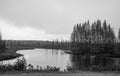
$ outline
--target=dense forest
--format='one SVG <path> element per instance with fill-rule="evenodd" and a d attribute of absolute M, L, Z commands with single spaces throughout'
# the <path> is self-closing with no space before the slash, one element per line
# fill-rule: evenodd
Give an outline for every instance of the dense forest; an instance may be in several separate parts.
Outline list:
<path fill-rule="evenodd" d="M 102 24 L 101 20 L 96 20 L 98 21 L 94 21 L 91 25 L 89 21 L 85 22 L 81 24 L 81 23 L 74 26 L 73 31 L 71 34 L 71 40 L 70 38 L 71 44 L 71 48 L 73 52 L 84 54 L 119 54 L 119 49 L 120 43 L 119 45 L 120 37 L 120 30 L 119 28 L 118 36 L 116 36 L 114 31 L 110 24 L 107 24 L 106 20 L 104 20 Z"/>

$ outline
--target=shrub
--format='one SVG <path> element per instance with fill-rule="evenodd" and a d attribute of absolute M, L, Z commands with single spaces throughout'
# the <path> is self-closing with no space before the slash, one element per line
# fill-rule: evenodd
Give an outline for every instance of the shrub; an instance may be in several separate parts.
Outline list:
<path fill-rule="evenodd" d="M 17 59 L 17 60 L 14 65 L 14 70 L 21 71 L 25 71 L 27 66 L 27 65 L 26 61 L 24 57 L 21 58 L 23 59 Z"/>

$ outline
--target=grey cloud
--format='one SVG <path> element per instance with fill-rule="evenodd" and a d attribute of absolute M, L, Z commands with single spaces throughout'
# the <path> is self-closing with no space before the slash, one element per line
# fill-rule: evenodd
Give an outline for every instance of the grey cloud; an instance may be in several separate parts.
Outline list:
<path fill-rule="evenodd" d="M 5 19 L 15 23 L 17 25 L 15 26 L 23 27 L 27 25 L 31 27 L 37 28 L 40 29 L 45 29 L 47 32 L 61 34 L 66 34 L 71 33 L 72 27 L 73 29 L 74 24 L 78 23 L 82 21 L 90 19 L 90 20 L 94 20 L 98 18 L 104 20 L 102 19 L 107 19 L 113 26 L 116 30 L 119 26 L 118 26 L 120 23 L 120 14 L 119 16 L 120 10 L 120 4 L 119 6 L 120 0 L 83 0 L 0 0 L 0 17 L 3 19 Z"/>

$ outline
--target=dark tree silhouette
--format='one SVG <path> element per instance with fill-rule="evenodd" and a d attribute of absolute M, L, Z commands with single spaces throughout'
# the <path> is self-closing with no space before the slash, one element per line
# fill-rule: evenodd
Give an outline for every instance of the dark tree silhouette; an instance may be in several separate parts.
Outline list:
<path fill-rule="evenodd" d="M 118 36 L 118 41 L 120 41 L 120 29 L 119 27 Z"/>
<path fill-rule="evenodd" d="M 2 33 L 0 31 L 0 51 L 3 51 L 5 48 L 5 40 L 2 40 Z"/>
<path fill-rule="evenodd" d="M 99 52 L 104 49 L 105 50 L 103 51 L 107 53 L 108 51 L 106 51 L 110 49 L 106 48 L 100 48 L 103 47 L 113 47 L 116 38 L 114 33 L 113 28 L 111 28 L 110 24 L 108 25 L 105 19 L 102 26 L 101 20 L 96 20 L 98 21 L 94 21 L 91 25 L 89 22 L 90 21 L 85 22 L 81 24 L 81 23 L 74 26 L 73 32 L 71 34 L 71 44 L 72 50 L 76 50 L 83 53 L 84 51 L 84 53 L 87 52 L 87 53 L 92 52 Z M 108 52 L 112 53 L 112 51 L 110 51 Z"/>

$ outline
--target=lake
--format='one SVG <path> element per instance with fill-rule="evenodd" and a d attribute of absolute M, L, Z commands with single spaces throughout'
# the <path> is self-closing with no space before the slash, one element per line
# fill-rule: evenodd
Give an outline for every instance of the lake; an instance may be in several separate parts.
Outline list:
<path fill-rule="evenodd" d="M 98 56 L 82 55 L 76 55 L 65 53 L 65 50 L 61 50 L 45 49 L 35 49 L 33 50 L 20 50 L 16 52 L 22 54 L 23 54 L 27 62 L 27 64 L 32 64 L 35 68 L 38 65 L 42 67 L 43 68 L 47 67 L 48 66 L 55 67 L 59 67 L 61 71 L 62 70 L 63 70 L 67 68 L 67 66 L 73 67 L 77 67 L 81 68 L 95 66 L 93 65 L 100 66 L 104 66 L 102 67 L 111 66 L 117 65 L 115 66 L 120 66 L 120 58 L 112 58 L 105 56 Z M 4 61 L 4 63 L 13 63 L 17 58 L 16 59 Z"/>

